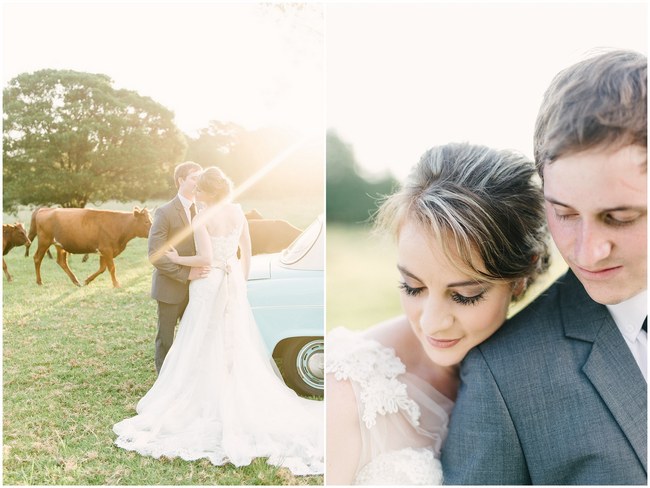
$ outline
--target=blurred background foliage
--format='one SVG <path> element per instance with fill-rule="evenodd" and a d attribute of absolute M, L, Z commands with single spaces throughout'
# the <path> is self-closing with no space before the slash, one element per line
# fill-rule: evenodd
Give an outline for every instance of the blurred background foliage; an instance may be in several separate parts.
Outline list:
<path fill-rule="evenodd" d="M 363 174 L 355 158 L 353 146 L 345 141 L 334 130 L 329 130 L 326 139 L 327 176 L 326 181 L 327 236 L 326 277 L 327 303 L 326 323 L 328 330 L 341 325 L 355 329 L 361 329 L 400 313 L 398 289 L 398 276 L 395 266 L 394 246 L 391 237 L 377 235 L 372 232 L 372 217 L 383 197 L 393 192 L 398 186 L 397 180 L 391 175 L 373 177 Z"/>
<path fill-rule="evenodd" d="M 399 183 L 391 174 L 377 177 L 365 176 L 361 171 L 355 159 L 354 152 L 352 146 L 341 139 L 335 131 L 329 129 L 326 140 L 327 168 L 326 190 L 327 198 L 326 207 L 328 223 L 356 224 L 368 222 L 377 207 L 378 201 L 381 197 L 392 193 Z"/>

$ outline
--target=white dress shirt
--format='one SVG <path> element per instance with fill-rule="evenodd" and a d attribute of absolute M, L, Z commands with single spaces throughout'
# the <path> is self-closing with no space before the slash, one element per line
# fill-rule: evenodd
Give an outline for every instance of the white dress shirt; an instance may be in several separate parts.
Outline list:
<path fill-rule="evenodd" d="M 641 293 L 619 304 L 607 306 L 617 326 L 621 332 L 641 371 L 647 383 L 647 332 L 642 330 L 642 325 L 644 320 L 647 316 L 647 289 Z"/>
<path fill-rule="evenodd" d="M 178 196 L 184 208 L 187 218 L 188 223 L 191 223 L 192 219 L 191 220 L 190 206 L 194 203 L 193 201 L 186 198 L 179 193 Z"/>

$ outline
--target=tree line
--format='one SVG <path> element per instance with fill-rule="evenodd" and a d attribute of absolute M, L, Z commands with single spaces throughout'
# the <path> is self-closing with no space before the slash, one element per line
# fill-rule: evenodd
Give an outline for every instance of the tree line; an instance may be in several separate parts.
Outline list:
<path fill-rule="evenodd" d="M 3 207 L 5 212 L 14 213 L 20 205 L 37 206 L 85 207 L 88 203 L 98 204 L 111 200 L 127 202 L 171 197 L 176 192 L 172 176 L 174 165 L 184 160 L 192 160 L 204 166 L 217 165 L 239 185 L 295 139 L 296 135 L 285 129 L 273 127 L 250 131 L 230 122 L 213 121 L 194 138 L 184 134 L 175 125 L 173 112 L 152 99 L 131 90 L 113 88 L 112 80 L 107 75 L 64 70 L 46 69 L 13 77 L 3 91 Z M 322 194 L 324 177 L 322 140 L 301 147 L 251 189 L 259 197 L 274 197 Z"/>
<path fill-rule="evenodd" d="M 383 197 L 392 193 L 397 187 L 398 183 L 396 179 L 390 175 L 373 179 L 364 176 L 355 158 L 353 148 L 350 144 L 346 142 L 333 130 L 328 130 L 326 141 L 326 164 L 327 168 L 326 189 L 326 203 L 327 221 L 352 224 L 369 223 Z"/>

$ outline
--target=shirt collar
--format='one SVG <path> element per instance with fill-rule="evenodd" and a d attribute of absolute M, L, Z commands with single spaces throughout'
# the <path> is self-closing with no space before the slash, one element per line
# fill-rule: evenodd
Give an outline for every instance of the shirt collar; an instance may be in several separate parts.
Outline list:
<path fill-rule="evenodd" d="M 625 301 L 615 305 L 606 305 L 622 335 L 628 340 L 634 342 L 641 330 L 642 324 L 647 315 L 647 290 L 644 291 L 633 297 Z"/>
<path fill-rule="evenodd" d="M 191 200 L 190 200 L 183 196 L 179 193 L 177 195 L 182 204 L 185 209 L 189 209 L 189 208 L 194 202 Z"/>

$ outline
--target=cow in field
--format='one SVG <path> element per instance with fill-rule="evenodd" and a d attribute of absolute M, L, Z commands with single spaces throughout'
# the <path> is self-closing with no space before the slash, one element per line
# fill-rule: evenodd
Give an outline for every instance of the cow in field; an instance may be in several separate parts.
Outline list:
<path fill-rule="evenodd" d="M 296 237 L 303 231 L 284 220 L 270 219 L 266 219 L 255 209 L 248 211 L 244 213 L 248 222 L 251 239 L 252 255 L 260 254 L 280 252 L 290 245 Z"/>
<path fill-rule="evenodd" d="M 132 212 L 78 208 L 66 208 L 42 209 L 34 215 L 38 240 L 38 247 L 34 257 L 37 284 L 41 285 L 40 265 L 44 256 L 50 245 L 54 244 L 57 251 L 57 262 L 76 286 L 81 286 L 75 275 L 70 269 L 67 262 L 67 254 L 82 254 L 98 252 L 100 256 L 100 268 L 85 280 L 86 286 L 108 267 L 114 287 L 120 286 L 115 274 L 115 265 L 113 259 L 123 251 L 129 241 L 136 237 L 147 238 L 152 222 L 151 216 L 147 209 L 140 210 L 137 206 Z"/>
<path fill-rule="evenodd" d="M 30 240 L 22 223 L 18 222 L 14 224 L 3 224 L 3 270 L 8 282 L 14 281 L 8 270 L 4 257 L 9 251 L 15 247 L 22 245 L 30 245 Z"/>
<path fill-rule="evenodd" d="M 250 219 L 248 221 L 253 255 L 259 254 L 280 252 L 291 244 L 303 231 L 284 220 L 268 219 Z"/>
<path fill-rule="evenodd" d="M 37 229 L 36 216 L 38 212 L 47 211 L 52 210 L 52 208 L 44 207 L 37 207 L 32 213 L 30 226 L 29 231 L 29 237 L 31 242 L 25 245 L 26 248 L 25 253 L 25 257 L 28 257 L 31 244 L 33 240 L 37 235 Z M 84 254 L 81 262 L 85 262 L 89 259 L 89 254 Z M 53 259 L 52 255 L 49 248 L 48 248 L 46 252 L 47 256 L 51 259 Z"/>

